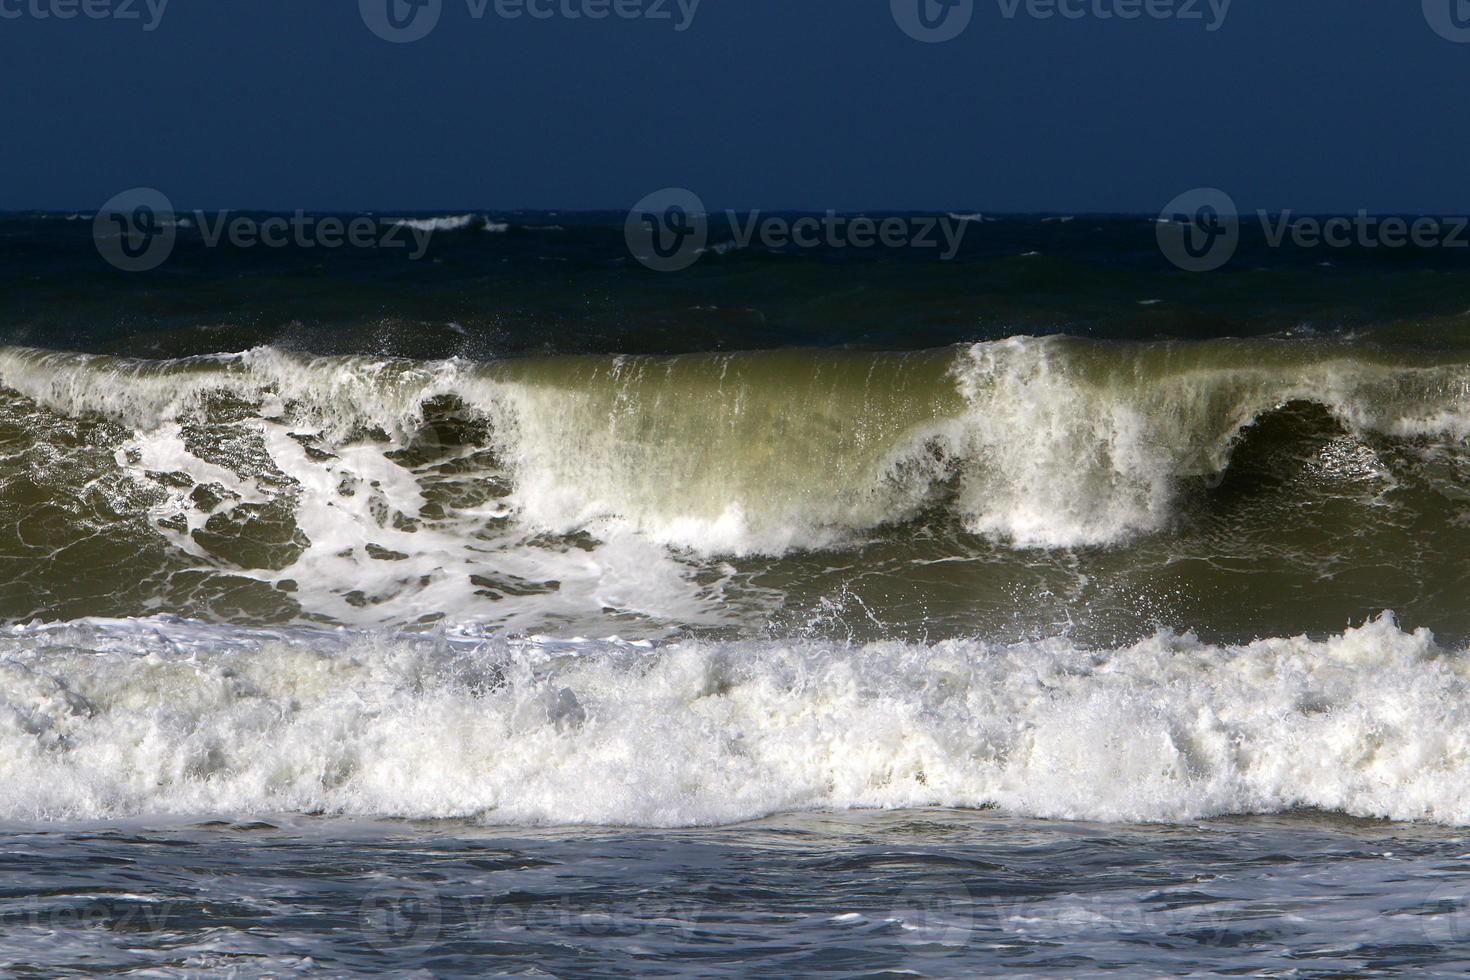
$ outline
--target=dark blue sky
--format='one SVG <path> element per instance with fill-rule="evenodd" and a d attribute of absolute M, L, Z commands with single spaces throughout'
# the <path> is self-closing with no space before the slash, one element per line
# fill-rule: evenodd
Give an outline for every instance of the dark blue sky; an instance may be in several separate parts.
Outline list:
<path fill-rule="evenodd" d="M 1431 30 L 1420 0 L 1235 0 L 1222 27 L 1211 33 L 1202 21 L 1035 18 L 1002 14 L 1002 0 L 978 0 L 966 32 L 942 44 L 919 44 L 898 28 L 888 0 L 703 0 L 689 29 L 679 33 L 671 21 L 471 18 L 466 0 L 445 0 L 438 27 L 421 41 L 390 45 L 368 31 L 355 0 L 173 0 L 152 33 L 138 21 L 35 18 L 29 8 L 53 0 L 0 0 L 19 19 L 0 19 L 0 74 L 4 79 L 0 209 L 92 209 L 117 192 L 140 184 L 160 188 L 180 207 L 304 209 L 624 208 L 661 186 L 688 186 L 713 208 L 962 208 L 995 211 L 1156 211 L 1179 191 L 1208 184 L 1225 188 L 1244 209 L 1470 211 L 1470 43 L 1452 43 Z"/>

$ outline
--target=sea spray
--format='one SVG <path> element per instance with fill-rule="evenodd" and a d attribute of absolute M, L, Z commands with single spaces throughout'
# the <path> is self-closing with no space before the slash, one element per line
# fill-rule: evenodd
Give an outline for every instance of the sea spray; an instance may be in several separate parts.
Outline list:
<path fill-rule="evenodd" d="M 1011 813 L 1093 820 L 1168 821 L 1309 807 L 1369 817 L 1470 824 L 1470 690 L 1466 655 L 1384 617 L 1332 637 L 1281 637 L 1224 647 L 1165 632 L 1116 649 L 1087 648 L 1061 639 L 1022 644 L 956 641 L 930 645 L 758 641 L 647 643 L 478 638 L 461 632 L 417 639 L 368 634 L 241 630 L 172 620 L 102 621 L 6 630 L 0 637 L 0 777 L 7 787 L 0 819 L 114 819 L 130 815 L 297 811 L 514 823 L 686 826 L 737 822 L 783 811 L 839 807 L 1001 806 Z"/>

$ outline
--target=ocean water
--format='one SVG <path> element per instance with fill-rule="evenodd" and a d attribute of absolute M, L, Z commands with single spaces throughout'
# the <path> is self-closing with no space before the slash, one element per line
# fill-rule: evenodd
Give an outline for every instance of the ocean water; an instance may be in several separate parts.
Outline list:
<path fill-rule="evenodd" d="M 398 215 L 434 236 L 422 260 L 376 250 L 210 248 L 185 225 L 162 268 L 129 275 L 102 263 L 87 215 L 0 215 L 0 969 L 21 973 L 239 974 L 464 973 L 966 975 L 978 972 L 1463 973 L 1470 890 L 1470 269 L 1454 250 L 1297 250 L 1246 239 L 1230 268 L 1203 276 L 1177 272 L 1158 252 L 1151 218 L 980 220 L 958 255 L 715 247 L 687 272 L 658 275 L 629 257 L 619 214 Z"/>

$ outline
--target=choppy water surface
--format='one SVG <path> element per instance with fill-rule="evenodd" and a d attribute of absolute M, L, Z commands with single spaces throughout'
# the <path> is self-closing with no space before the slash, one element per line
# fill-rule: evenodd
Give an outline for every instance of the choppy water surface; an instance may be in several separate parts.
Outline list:
<path fill-rule="evenodd" d="M 980 221 L 955 261 L 718 247 L 687 274 L 660 277 L 630 262 L 616 215 L 419 216 L 439 231 L 422 266 L 374 254 L 209 250 L 182 230 L 174 258 L 154 274 L 127 276 L 102 266 L 81 220 L 31 215 L 0 223 L 0 821 L 0 961 L 10 972 L 291 973 L 890 973 L 1460 971 L 1470 774 L 1470 277 L 1447 252 L 1297 254 L 1248 240 L 1229 271 L 1185 277 L 1158 256 L 1150 220 Z"/>
<path fill-rule="evenodd" d="M 492 972 L 568 975 L 922 975 L 1234 972 L 1317 976 L 1373 972 L 1464 973 L 1470 879 L 1464 836 L 1443 830 L 1304 814 L 1159 827 L 1039 822 L 990 813 L 922 810 L 781 818 L 731 827 L 677 831 L 485 829 L 453 824 L 371 824 L 305 819 L 165 826 L 14 828 L 7 832 L 0 964 L 23 975 L 128 971 L 157 975 L 336 975 L 372 971 L 450 975 Z"/>

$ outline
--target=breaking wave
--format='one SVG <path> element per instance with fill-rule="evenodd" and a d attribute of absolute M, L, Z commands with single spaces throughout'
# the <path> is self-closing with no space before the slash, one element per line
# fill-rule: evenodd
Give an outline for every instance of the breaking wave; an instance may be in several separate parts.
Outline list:
<path fill-rule="evenodd" d="M 653 643 L 483 639 L 464 634 L 412 639 L 371 634 L 240 630 L 164 619 L 8 629 L 0 637 L 0 815 L 9 820 L 108 819 L 143 813 L 182 815 L 305 812 L 518 823 L 682 826 L 736 822 L 782 811 L 838 807 L 998 806 L 1019 814 L 1095 820 L 1166 821 L 1311 807 L 1369 817 L 1470 824 L 1470 694 L 1465 653 L 1440 647 L 1426 631 L 1404 632 L 1387 616 L 1327 639 L 1279 638 L 1226 647 L 1165 633 L 1117 649 L 1090 649 L 1062 640 L 1010 645 L 961 640 L 931 645 L 754 641 Z"/>
<path fill-rule="evenodd" d="M 795 351 L 672 357 L 568 357 L 477 362 L 305 356 L 268 348 L 188 360 L 151 361 L 11 348 L 0 350 L 0 516 L 20 528 L 12 547 L 41 579 L 69 548 L 85 553 L 105 526 L 115 542 L 136 535 L 133 551 L 108 560 L 142 569 L 145 593 L 198 589 L 198 576 L 230 575 L 236 603 L 265 594 L 311 618 L 364 625 L 486 619 L 529 630 L 580 611 L 628 613 L 672 622 L 714 625 L 728 621 L 722 557 L 787 555 L 860 545 L 881 529 L 939 520 L 1019 552 L 1118 546 L 1168 527 L 1190 486 L 1221 478 L 1243 438 L 1293 404 L 1312 405 L 1340 430 L 1329 465 L 1393 478 L 1376 459 L 1381 440 L 1411 440 L 1455 454 L 1470 431 L 1470 363 L 1297 341 L 1105 344 L 1063 338 L 1015 339 L 907 354 Z M 62 612 L 37 599 L 30 612 L 48 619 Z M 38 520 L 56 533 L 26 532 Z"/>

